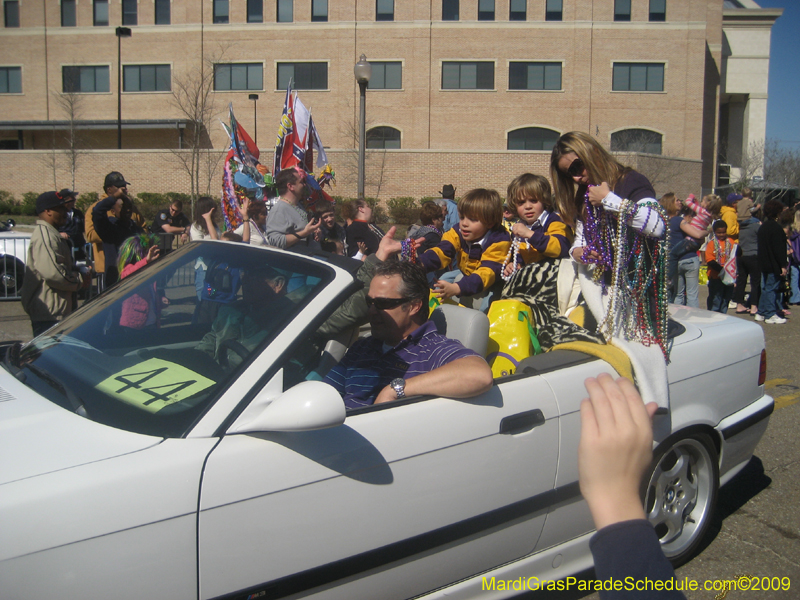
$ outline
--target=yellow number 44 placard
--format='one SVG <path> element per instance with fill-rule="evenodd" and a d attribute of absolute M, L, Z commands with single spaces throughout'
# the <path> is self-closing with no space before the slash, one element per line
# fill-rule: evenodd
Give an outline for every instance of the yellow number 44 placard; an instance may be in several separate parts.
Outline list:
<path fill-rule="evenodd" d="M 115 373 L 97 385 L 97 389 L 144 410 L 155 413 L 167 406 L 185 399 L 215 384 L 215 382 L 181 365 L 157 358 L 151 358 L 144 362 Z"/>

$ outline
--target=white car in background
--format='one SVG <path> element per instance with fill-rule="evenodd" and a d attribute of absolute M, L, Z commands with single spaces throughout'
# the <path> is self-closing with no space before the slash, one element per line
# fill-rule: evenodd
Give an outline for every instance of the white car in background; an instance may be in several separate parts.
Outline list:
<path fill-rule="evenodd" d="M 18 298 L 23 281 L 28 248 L 30 243 L 30 234 L 13 230 L 15 222 L 10 219 L 5 222 L 0 222 L 0 299 L 11 298 Z"/>
<path fill-rule="evenodd" d="M 489 392 L 467 400 L 417 397 L 346 412 L 340 395 L 313 375 L 345 348 L 314 338 L 318 326 L 359 286 L 353 273 L 360 263 L 328 256 L 315 258 L 228 242 L 191 243 L 124 280 L 27 345 L 9 347 L 0 377 L 0 591 L 2 598 L 333 598 L 483 598 L 487 581 L 535 577 L 549 581 L 582 571 L 593 564 L 588 546 L 594 527 L 577 482 L 578 413 L 586 378 L 614 370 L 602 360 L 577 352 L 553 352 L 525 359 L 516 374 L 497 379 Z M 751 322 L 683 307 L 673 311 L 669 409 L 654 417 L 658 443 L 645 492 L 647 511 L 667 554 L 676 562 L 688 560 L 697 549 L 711 520 L 719 489 L 747 464 L 768 424 L 774 401 L 764 393 L 765 359 L 763 331 Z M 264 328 L 255 347 L 227 341 L 219 361 L 195 348 L 216 319 L 230 313 L 242 275 L 267 263 L 288 279 L 292 313 Z M 484 314 L 451 306 L 433 315 L 441 331 L 485 352 L 488 323 Z M 137 330 L 119 326 L 129 298 L 163 293 L 171 301 L 160 314 L 160 326 Z M 206 292 L 197 304 L 194 267 L 200 257 L 208 267 Z"/>

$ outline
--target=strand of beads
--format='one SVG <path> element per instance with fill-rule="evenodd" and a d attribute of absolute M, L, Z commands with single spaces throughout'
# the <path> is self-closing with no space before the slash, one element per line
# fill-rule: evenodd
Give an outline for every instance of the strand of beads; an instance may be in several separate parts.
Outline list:
<path fill-rule="evenodd" d="M 418 260 L 416 249 L 414 241 L 409 238 L 401 241 L 400 260 L 410 262 L 417 264 Z"/>
<path fill-rule="evenodd" d="M 500 271 L 502 279 L 505 281 L 509 281 L 513 276 L 514 272 L 506 276 L 505 271 L 509 261 L 516 266 L 518 257 L 520 243 L 520 239 L 518 236 L 514 236 Z"/>
<path fill-rule="evenodd" d="M 598 268 L 593 272 L 593 280 L 602 281 L 603 273 L 613 268 L 613 256 L 612 225 L 607 213 L 603 207 L 592 205 L 589 200 L 589 191 L 593 186 L 588 184 L 584 204 L 586 217 L 584 224 L 584 237 L 587 249 L 596 253 L 600 258 L 588 257 L 583 262 L 596 264 Z"/>
<path fill-rule="evenodd" d="M 624 199 L 620 205 L 619 221 L 620 225 L 617 233 L 615 259 L 612 277 L 608 311 L 598 329 L 605 334 L 639 342 L 646 346 L 658 344 L 667 360 L 668 295 L 667 291 L 668 283 L 666 269 L 669 240 L 668 231 L 663 239 L 649 238 L 643 234 L 644 227 L 638 232 L 629 225 L 637 211 L 646 208 L 648 222 L 653 211 L 666 223 L 666 215 L 658 203 L 634 203 Z"/>
<path fill-rule="evenodd" d="M 379 229 L 374 225 L 371 223 L 369 223 L 368 226 L 371 231 L 380 239 L 382 239 L 383 238 L 385 234 Z"/>

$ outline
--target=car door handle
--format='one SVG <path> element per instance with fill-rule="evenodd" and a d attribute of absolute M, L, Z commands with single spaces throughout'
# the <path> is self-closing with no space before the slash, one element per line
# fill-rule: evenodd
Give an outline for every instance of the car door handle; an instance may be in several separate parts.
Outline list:
<path fill-rule="evenodd" d="M 526 432 L 536 427 L 545 423 L 545 417 L 540 409 L 536 409 L 506 417 L 501 420 L 499 433 L 513 435 Z"/>

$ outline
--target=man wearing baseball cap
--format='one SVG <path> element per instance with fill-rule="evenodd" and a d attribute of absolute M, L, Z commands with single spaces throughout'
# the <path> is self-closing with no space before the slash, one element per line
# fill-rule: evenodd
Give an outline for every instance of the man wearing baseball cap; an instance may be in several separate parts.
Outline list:
<path fill-rule="evenodd" d="M 85 242 L 84 233 L 85 225 L 83 212 L 75 206 L 78 194 L 76 191 L 65 188 L 58 192 L 61 196 L 66 198 L 65 209 L 66 207 L 66 218 L 64 224 L 58 228 L 61 236 L 69 242 L 73 250 L 73 254 L 76 260 L 85 260 L 84 248 Z"/>
<path fill-rule="evenodd" d="M 73 197 L 53 190 L 42 194 L 36 200 L 36 210 L 38 217 L 30 242 L 21 294 L 22 306 L 31 319 L 33 335 L 37 336 L 56 324 L 74 310 L 73 292 L 89 286 L 90 280 L 88 273 L 83 275 L 73 269 L 72 256 L 68 242 L 60 236 L 58 228 L 65 223 L 67 215 L 66 203 Z"/>
<path fill-rule="evenodd" d="M 86 236 L 95 246 L 95 264 L 99 273 L 100 269 L 98 262 L 102 260 L 104 276 L 103 287 L 107 287 L 118 281 L 117 263 L 117 251 L 124 240 L 143 231 L 144 221 L 132 201 L 128 196 L 127 189 L 128 183 L 120 172 L 113 171 L 106 175 L 104 182 L 104 190 L 107 196 L 91 207 L 91 217 L 87 219 Z M 91 232 L 88 224 L 91 219 Z"/>

